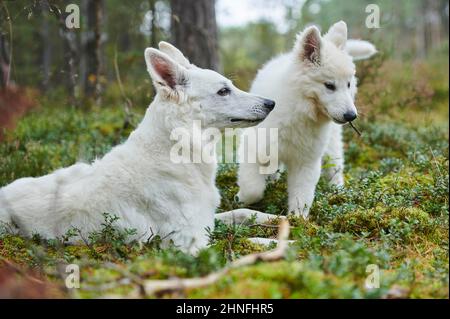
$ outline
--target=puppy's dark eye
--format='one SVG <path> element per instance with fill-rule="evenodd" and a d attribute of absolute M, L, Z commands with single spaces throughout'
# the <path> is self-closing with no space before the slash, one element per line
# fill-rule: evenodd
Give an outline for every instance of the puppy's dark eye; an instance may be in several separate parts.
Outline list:
<path fill-rule="evenodd" d="M 217 93 L 218 95 L 223 96 L 229 95 L 231 92 L 232 91 L 228 88 L 224 88 L 220 89 Z"/>
<path fill-rule="evenodd" d="M 350 82 L 348 82 L 347 86 L 349 89 L 351 85 Z"/>
<path fill-rule="evenodd" d="M 335 84 L 327 82 L 325 83 L 324 84 L 327 89 L 332 91 L 336 91 L 336 87 Z"/>

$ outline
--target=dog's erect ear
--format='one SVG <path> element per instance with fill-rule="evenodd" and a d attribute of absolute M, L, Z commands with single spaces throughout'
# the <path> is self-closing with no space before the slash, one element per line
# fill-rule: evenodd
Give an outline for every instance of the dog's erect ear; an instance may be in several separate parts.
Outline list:
<path fill-rule="evenodd" d="M 311 26 L 306 29 L 298 36 L 295 48 L 295 50 L 299 56 L 302 61 L 308 62 L 312 63 L 316 65 L 320 65 L 321 43 L 321 37 L 319 29 L 315 26 Z"/>
<path fill-rule="evenodd" d="M 186 68 L 190 68 L 192 66 L 188 59 L 185 57 L 181 51 L 171 44 L 167 42 L 161 41 L 159 44 L 159 48 L 160 50 L 168 55 L 178 63 Z"/>
<path fill-rule="evenodd" d="M 171 58 L 166 54 L 156 49 L 152 48 L 147 48 L 145 51 L 145 59 L 147 66 L 148 71 L 150 74 L 157 89 L 162 88 L 167 88 L 173 90 L 175 90 L 178 85 L 183 85 L 185 82 L 185 74 L 186 69 Z"/>
<path fill-rule="evenodd" d="M 324 37 L 325 38 L 333 43 L 340 49 L 344 49 L 345 45 L 347 41 L 347 26 L 345 22 L 344 21 L 340 21 L 331 26 L 327 33 Z"/>

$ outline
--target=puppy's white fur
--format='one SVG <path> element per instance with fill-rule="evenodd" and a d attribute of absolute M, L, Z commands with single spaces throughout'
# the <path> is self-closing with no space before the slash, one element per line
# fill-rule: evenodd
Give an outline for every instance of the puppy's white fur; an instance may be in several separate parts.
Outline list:
<path fill-rule="evenodd" d="M 278 150 L 279 162 L 284 163 L 288 171 L 289 210 L 295 214 L 307 217 L 314 197 L 315 188 L 321 173 L 321 162 L 325 152 L 330 160 L 330 168 L 325 172 L 332 183 L 339 186 L 344 184 L 343 172 L 344 162 L 341 124 L 347 122 L 343 115 L 348 112 L 357 114 L 354 99 L 356 92 L 355 66 L 352 60 L 352 53 L 354 59 L 368 57 L 376 52 L 372 44 L 364 41 L 347 42 L 347 25 L 342 21 L 332 26 L 326 35 L 322 37 L 316 27 L 310 27 L 299 34 L 293 50 L 270 61 L 258 72 L 250 92 L 267 96 L 277 101 L 277 106 L 267 119 L 251 130 L 259 128 L 278 128 Z M 259 173 L 259 163 L 254 164 L 242 162 L 240 166 L 238 182 L 240 189 L 238 196 L 243 203 L 250 204 L 260 200 L 263 196 L 267 176 Z M 335 92 L 326 87 L 324 83 L 332 83 L 336 88 Z M 250 151 L 256 151 L 253 147 Z"/>
<path fill-rule="evenodd" d="M 202 128 L 249 127 L 255 121 L 262 121 L 273 107 L 266 107 L 271 101 L 246 93 L 234 87 L 230 80 L 213 71 L 198 68 L 190 64 L 179 50 L 167 43 L 160 43 L 161 51 L 151 48 L 146 49 L 145 56 L 147 67 L 157 91 L 157 95 L 147 110 L 143 120 L 125 143 L 115 147 L 102 158 L 90 164 L 79 163 L 39 178 L 22 178 L 0 189 L 0 221 L 16 225 L 21 234 L 28 236 L 38 233 L 47 239 L 62 236 L 72 227 L 78 228 L 83 236 L 100 228 L 103 221 L 102 213 L 108 213 L 119 217 L 118 226 L 122 228 L 132 228 L 137 230 L 136 239 L 146 240 L 152 235 L 160 235 L 166 244 L 171 240 L 181 249 L 192 252 L 206 246 L 208 241 L 206 228 L 213 228 L 215 211 L 219 204 L 220 196 L 215 184 L 216 163 L 172 163 L 170 152 L 175 142 L 169 138 L 174 128 L 192 129 L 194 121 L 201 124 Z M 200 151 L 204 144 L 193 143 L 191 151 Z M 230 93 L 223 96 L 217 92 L 226 87 Z"/>

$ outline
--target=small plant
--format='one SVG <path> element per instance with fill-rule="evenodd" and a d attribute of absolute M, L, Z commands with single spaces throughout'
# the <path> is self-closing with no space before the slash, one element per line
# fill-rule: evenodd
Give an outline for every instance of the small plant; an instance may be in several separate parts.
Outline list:
<path fill-rule="evenodd" d="M 108 252 L 120 258 L 126 258 L 130 250 L 128 244 L 129 239 L 137 233 L 135 229 L 121 229 L 114 224 L 119 220 L 118 216 L 107 214 L 109 213 L 103 213 L 104 220 L 101 225 L 102 229 L 99 231 L 95 231 L 89 234 L 88 239 L 89 246 L 94 248 L 95 254 L 100 255 Z"/>

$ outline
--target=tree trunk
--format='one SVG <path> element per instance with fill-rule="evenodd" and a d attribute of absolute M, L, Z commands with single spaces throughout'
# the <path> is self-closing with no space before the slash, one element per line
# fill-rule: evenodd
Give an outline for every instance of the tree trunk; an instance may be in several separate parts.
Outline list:
<path fill-rule="evenodd" d="M 41 39 L 40 43 L 41 47 L 41 56 L 39 61 L 42 66 L 42 72 L 43 74 L 41 87 L 44 92 L 48 89 L 49 85 L 50 77 L 50 69 L 52 57 L 51 41 L 50 40 L 50 29 L 48 13 L 49 11 L 47 5 L 41 3 L 41 8 L 42 17 L 41 19 L 42 21 L 40 30 L 39 35 Z"/>
<path fill-rule="evenodd" d="M 425 46 L 427 54 L 433 49 L 437 47 L 441 44 L 442 36 L 443 33 L 441 29 L 443 26 L 442 16 L 440 10 L 442 6 L 439 0 L 422 0 L 422 14 L 425 20 L 424 33 L 424 38 Z"/>
<path fill-rule="evenodd" d="M 70 102 L 73 106 L 78 104 L 79 90 L 79 84 L 77 80 L 78 75 L 77 70 L 79 59 L 79 43 L 77 39 L 76 31 L 67 28 L 66 21 L 68 14 L 65 10 L 60 10 L 55 6 L 47 1 L 45 1 L 46 7 L 42 9 L 47 11 L 49 7 L 58 21 L 59 34 L 63 42 L 63 62 L 64 60 L 63 69 L 63 82 L 69 95 Z M 43 26 L 42 36 L 44 44 L 47 41 L 50 43 L 44 45 L 43 50 L 43 61 L 48 60 L 44 65 L 47 63 L 50 65 L 51 53 L 50 47 L 51 43 L 50 38 L 49 31 Z M 71 0 L 64 0 L 63 2 L 64 6 L 70 4 Z M 51 67 L 44 66 L 44 72 Z M 45 77 L 44 79 L 44 89 L 45 87 Z M 46 56 L 50 54 L 50 58 Z M 48 49 L 50 52 L 46 53 Z"/>
<path fill-rule="evenodd" d="M 170 0 L 172 12 L 171 25 L 171 31 L 173 44 L 179 48 L 189 59 L 193 63 L 198 66 L 204 68 L 209 68 L 215 70 L 219 69 L 217 30 L 215 11 L 215 0 Z"/>
<path fill-rule="evenodd" d="M 85 0 L 86 4 L 84 7 L 85 11 L 84 15 L 87 20 L 87 32 L 85 42 L 85 48 L 84 52 L 85 56 L 85 61 L 84 88 L 86 96 L 94 98 L 98 105 L 100 102 L 100 97 L 102 89 L 101 85 L 102 65 L 102 60 L 101 56 L 102 52 L 101 47 L 101 29 L 103 17 L 103 13 L 104 5 L 103 0 Z"/>
<path fill-rule="evenodd" d="M 12 51 L 12 43 L 8 43 L 12 34 L 12 27 L 11 18 L 8 11 L 6 4 L 4 7 L 5 17 L 8 22 L 9 29 L 6 33 L 4 30 L 0 30 L 0 89 L 7 88 L 10 84 L 11 69 Z"/>
<path fill-rule="evenodd" d="M 79 45 L 76 34 L 73 30 L 67 30 L 63 24 L 60 30 L 64 41 L 63 44 L 64 59 L 65 65 L 64 64 L 65 73 L 65 82 L 67 90 L 69 94 L 72 105 L 77 105 L 79 96 L 79 88 L 80 86 L 77 80 L 78 74 L 79 55 L 78 54 Z"/>
<path fill-rule="evenodd" d="M 8 47 L 6 37 L 8 36 L 4 34 L 0 34 L 0 88 L 5 88 L 7 87 L 9 83 L 10 73 L 10 65 Z"/>
<path fill-rule="evenodd" d="M 149 0 L 149 8 L 151 13 L 150 32 L 150 46 L 156 48 L 157 48 L 158 42 L 157 26 L 156 21 L 156 16 L 157 18 L 156 11 L 156 0 Z"/>
<path fill-rule="evenodd" d="M 448 0 L 441 0 L 440 3 L 440 10 L 441 20 L 443 31 L 443 39 L 444 39 L 448 38 L 449 34 L 449 17 L 448 12 L 449 8 L 449 4 Z"/>

